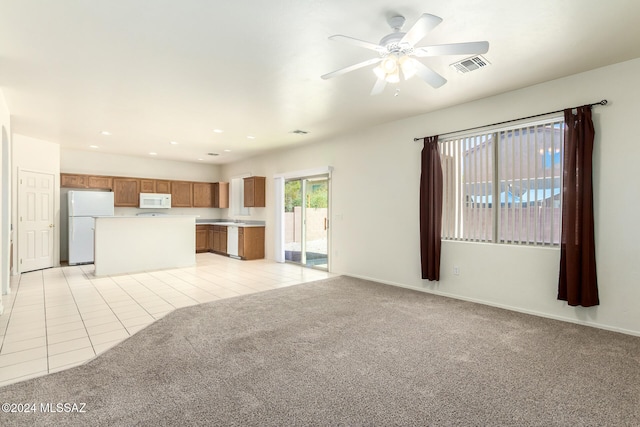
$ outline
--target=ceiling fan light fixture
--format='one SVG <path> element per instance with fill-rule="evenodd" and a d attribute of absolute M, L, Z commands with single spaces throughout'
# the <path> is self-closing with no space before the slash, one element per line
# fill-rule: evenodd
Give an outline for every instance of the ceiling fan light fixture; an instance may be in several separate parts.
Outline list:
<path fill-rule="evenodd" d="M 383 60 L 380 65 L 383 71 L 388 74 L 395 72 L 398 68 L 398 64 L 397 59 L 394 55 L 389 55 L 391 56 L 388 56 L 384 59 Z"/>
<path fill-rule="evenodd" d="M 399 71 L 397 68 L 395 71 L 386 75 L 385 80 L 389 83 L 399 83 L 400 79 Z"/>
<path fill-rule="evenodd" d="M 409 79 L 415 75 L 417 71 L 416 60 L 406 55 L 400 58 L 399 63 L 405 80 Z"/>

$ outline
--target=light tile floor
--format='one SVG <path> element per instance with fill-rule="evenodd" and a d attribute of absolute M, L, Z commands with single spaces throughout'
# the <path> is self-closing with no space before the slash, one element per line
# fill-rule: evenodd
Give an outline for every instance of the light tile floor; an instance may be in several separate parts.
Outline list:
<path fill-rule="evenodd" d="M 242 261 L 209 253 L 196 254 L 197 264 L 193 267 L 97 278 L 93 274 L 93 265 L 59 267 L 32 272 L 12 277 L 12 293 L 3 297 L 4 313 L 0 318 L 0 386 L 59 371 L 84 363 L 112 347 L 176 308 L 323 279 L 334 275 L 328 272 L 310 269 L 292 264 L 282 264 L 264 260 Z"/>

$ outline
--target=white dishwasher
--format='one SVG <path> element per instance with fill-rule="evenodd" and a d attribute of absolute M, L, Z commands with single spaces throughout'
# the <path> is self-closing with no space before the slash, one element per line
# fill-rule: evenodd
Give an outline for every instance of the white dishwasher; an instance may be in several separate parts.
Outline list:
<path fill-rule="evenodd" d="M 238 226 L 227 226 L 227 252 L 229 256 L 235 258 L 239 258 L 238 253 L 238 241 L 239 243 L 238 234 Z"/>

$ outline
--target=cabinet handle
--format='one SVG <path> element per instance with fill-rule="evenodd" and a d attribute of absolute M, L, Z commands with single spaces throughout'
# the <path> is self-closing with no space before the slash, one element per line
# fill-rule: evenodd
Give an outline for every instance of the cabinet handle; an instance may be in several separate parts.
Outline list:
<path fill-rule="evenodd" d="M 326 218 L 324 218 L 324 230 L 326 231 L 328 227 L 328 219 Z"/>

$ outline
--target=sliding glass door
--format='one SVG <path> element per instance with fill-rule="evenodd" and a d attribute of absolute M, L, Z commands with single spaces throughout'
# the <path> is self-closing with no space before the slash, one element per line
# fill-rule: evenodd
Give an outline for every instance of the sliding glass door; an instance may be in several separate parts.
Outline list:
<path fill-rule="evenodd" d="M 292 179 L 285 182 L 284 214 L 285 218 L 285 261 L 297 263 L 313 268 L 328 269 L 328 236 L 329 224 L 328 220 L 329 188 L 329 175 L 318 176 Z"/>

